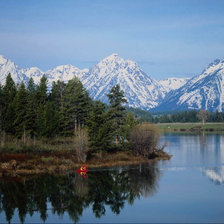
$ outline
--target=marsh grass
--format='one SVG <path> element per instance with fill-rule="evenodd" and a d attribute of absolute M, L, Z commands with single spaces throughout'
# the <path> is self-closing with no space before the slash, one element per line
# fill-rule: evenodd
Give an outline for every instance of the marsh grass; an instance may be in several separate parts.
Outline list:
<path fill-rule="evenodd" d="M 66 150 L 71 151 L 75 150 L 74 145 L 74 139 L 69 137 L 63 138 L 65 137 L 52 138 L 28 139 L 27 139 L 25 145 L 22 140 L 16 138 L 11 136 L 7 136 L 5 137 L 0 139 L 1 144 L 0 145 L 0 152 L 15 152 L 13 153 L 20 152 L 41 152 L 62 151 Z"/>

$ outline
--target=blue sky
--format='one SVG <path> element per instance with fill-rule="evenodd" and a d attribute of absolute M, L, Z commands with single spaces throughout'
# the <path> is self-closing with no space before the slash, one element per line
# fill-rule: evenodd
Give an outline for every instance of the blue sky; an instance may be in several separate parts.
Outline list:
<path fill-rule="evenodd" d="M 105 57 L 113 53 L 118 53 L 121 57 L 136 61 L 145 72 L 155 79 L 161 79 L 174 76 L 179 77 L 190 77 L 201 72 L 207 65 L 215 59 L 224 57 L 224 1 L 218 0 L 174 0 L 153 1 L 147 0 L 65 0 L 58 1 L 54 0 L 0 0 L 0 53 L 13 61 L 19 66 L 24 68 L 36 66 L 43 70 L 49 69 L 62 64 L 72 64 L 80 68 L 90 67 Z"/>

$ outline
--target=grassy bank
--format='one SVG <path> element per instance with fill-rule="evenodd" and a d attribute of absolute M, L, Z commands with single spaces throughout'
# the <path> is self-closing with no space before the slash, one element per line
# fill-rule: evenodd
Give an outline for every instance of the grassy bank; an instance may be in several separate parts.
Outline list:
<path fill-rule="evenodd" d="M 160 123 L 156 124 L 156 125 L 162 133 L 163 132 L 175 132 L 179 133 L 188 132 L 186 133 L 205 132 L 211 133 L 216 132 L 223 132 L 224 134 L 224 123 L 218 122 L 220 123 L 205 123 L 204 125 L 201 123 Z"/>

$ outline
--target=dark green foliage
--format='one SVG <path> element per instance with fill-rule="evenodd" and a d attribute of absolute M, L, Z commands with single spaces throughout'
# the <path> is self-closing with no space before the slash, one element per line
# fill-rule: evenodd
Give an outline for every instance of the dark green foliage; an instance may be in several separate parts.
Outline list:
<path fill-rule="evenodd" d="M 39 107 L 40 104 L 41 105 L 45 105 L 45 104 L 47 100 L 47 79 L 45 75 L 43 75 L 38 86 L 37 87 L 36 93 L 35 95 L 36 101 Z"/>
<path fill-rule="evenodd" d="M 15 112 L 15 119 L 14 123 L 15 129 L 15 135 L 20 138 L 23 136 L 21 135 L 25 135 L 28 126 L 27 123 L 27 113 L 29 97 L 25 87 L 24 83 L 22 82 L 16 95 L 14 100 Z"/>
<path fill-rule="evenodd" d="M 112 123 L 110 119 L 109 121 L 109 116 L 108 112 L 105 111 L 105 105 L 99 101 L 96 101 L 93 106 L 92 110 L 89 114 L 87 122 L 89 137 L 89 141 L 90 147 L 92 151 L 109 150 L 112 146 L 113 136 Z"/>
<path fill-rule="evenodd" d="M 44 131 L 43 135 L 47 137 L 53 137 L 58 133 L 59 123 L 59 114 L 57 110 L 56 109 L 56 105 L 52 102 L 47 102 L 46 105 L 44 113 L 44 121 L 43 125 Z"/>
<path fill-rule="evenodd" d="M 31 78 L 28 83 L 27 89 L 28 95 L 28 101 L 26 117 L 26 121 L 27 125 L 26 130 L 27 130 L 27 134 L 32 138 L 37 135 L 36 130 L 36 116 L 37 102 L 35 101 L 36 97 L 35 99 L 37 88 L 37 87 L 34 83 L 33 79 Z"/>
<path fill-rule="evenodd" d="M 181 122 L 179 123 L 192 122 L 200 122 L 200 121 L 197 115 L 199 111 L 195 110 L 190 110 L 192 111 L 174 111 L 170 112 L 154 113 L 153 118 L 153 123 L 174 123 Z M 208 118 L 207 116 L 207 121 L 210 122 L 223 122 L 224 120 L 224 113 L 216 111 L 217 112 L 210 112 Z"/>
<path fill-rule="evenodd" d="M 119 85 L 117 85 L 113 87 L 108 95 L 107 95 L 109 99 L 110 104 L 108 112 L 109 116 L 110 121 L 111 119 L 113 132 L 115 143 L 116 144 L 121 141 L 122 136 L 123 138 L 123 132 L 122 134 L 121 128 L 125 123 L 126 111 L 125 107 L 122 105 L 125 103 L 127 103 L 127 101 L 124 96 L 124 92 L 121 90 L 120 89 Z"/>
<path fill-rule="evenodd" d="M 3 123 L 3 127 L 4 131 L 8 133 L 13 134 L 15 133 L 14 120 L 15 122 L 15 110 L 13 102 L 14 102 L 14 98 L 17 92 L 15 83 L 12 78 L 11 75 L 12 74 L 9 74 L 6 79 L 6 83 L 3 88 L 2 92 L 3 102 L 3 117 L 2 115 Z"/>
<path fill-rule="evenodd" d="M 184 111 L 176 113 L 170 114 L 168 113 L 161 116 L 155 116 L 154 119 L 154 123 L 170 123 L 175 122 L 173 123 L 180 122 L 199 122 L 197 115 L 198 112 L 195 110 L 191 110 L 193 111 Z"/>
<path fill-rule="evenodd" d="M 62 100 L 60 108 L 60 122 L 61 134 L 65 135 L 66 136 L 70 136 L 76 133 L 78 129 L 84 126 L 87 116 L 90 107 L 91 101 L 81 82 L 76 78 L 71 79 L 73 80 L 69 80 L 68 84 L 66 86 L 64 95 L 62 98 Z"/>
<path fill-rule="evenodd" d="M 135 117 L 140 121 L 138 122 L 148 122 L 152 123 L 154 120 L 152 114 L 148 111 L 142 110 L 138 108 L 131 108 L 127 107 L 126 109 L 128 113 L 129 112 L 133 113 Z"/>
<path fill-rule="evenodd" d="M 37 90 L 34 99 L 35 97 L 36 111 L 36 121 L 37 135 L 40 136 L 44 136 L 46 130 L 45 129 L 46 125 L 45 124 L 45 114 L 47 98 L 47 80 L 45 75 L 44 74 L 40 80 L 40 84 L 37 86 Z"/>

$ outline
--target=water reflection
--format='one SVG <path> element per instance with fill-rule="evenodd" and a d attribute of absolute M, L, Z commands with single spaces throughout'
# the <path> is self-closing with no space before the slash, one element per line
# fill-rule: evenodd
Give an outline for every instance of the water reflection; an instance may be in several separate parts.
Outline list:
<path fill-rule="evenodd" d="M 133 204 L 135 199 L 141 196 L 148 197 L 157 191 L 157 183 L 160 176 L 160 170 L 154 166 L 149 167 L 143 166 L 133 168 L 108 170 L 101 170 L 89 172 L 86 179 L 82 178 L 78 173 L 70 174 L 66 176 L 58 176 L 46 175 L 26 180 L 15 181 L 3 180 L 0 181 L 0 213 L 5 212 L 6 219 L 9 223 L 16 212 L 17 212 L 21 223 L 23 223 L 27 214 L 31 216 L 36 212 L 38 212 L 42 220 L 46 222 L 48 211 L 61 216 L 66 212 L 68 213 L 71 220 L 75 222 L 78 222 L 85 208 L 91 206 L 95 216 L 99 218 L 107 212 L 105 206 L 109 206 L 113 213 L 119 214 L 126 203 Z"/>
<path fill-rule="evenodd" d="M 220 185 L 221 183 L 223 186 L 224 182 L 224 166 L 222 166 L 220 167 L 208 168 L 202 169 L 202 172 L 212 181 L 216 184 Z"/>
<path fill-rule="evenodd" d="M 168 142 L 168 147 L 166 148 L 173 156 L 171 160 L 164 163 L 160 163 L 162 169 L 169 170 L 183 170 L 190 167 L 196 167 L 206 176 L 212 181 L 216 184 L 224 184 L 224 135 L 214 134 L 215 135 L 202 134 L 200 135 L 164 135 L 162 140 Z"/>

